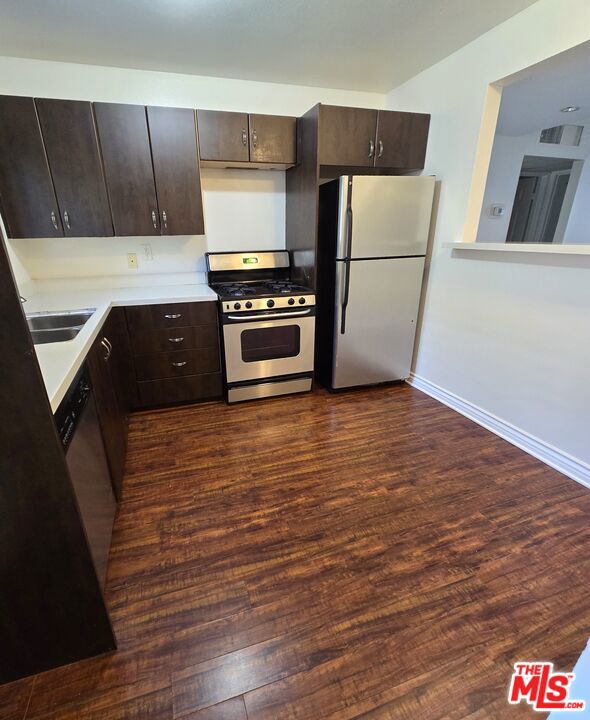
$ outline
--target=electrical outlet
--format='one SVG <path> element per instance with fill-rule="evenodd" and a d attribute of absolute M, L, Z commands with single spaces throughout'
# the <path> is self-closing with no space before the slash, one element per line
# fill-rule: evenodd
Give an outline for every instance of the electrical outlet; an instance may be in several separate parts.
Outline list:
<path fill-rule="evenodd" d="M 133 269 L 137 269 L 138 267 L 138 263 L 137 254 L 135 253 L 127 253 L 128 268 Z"/>

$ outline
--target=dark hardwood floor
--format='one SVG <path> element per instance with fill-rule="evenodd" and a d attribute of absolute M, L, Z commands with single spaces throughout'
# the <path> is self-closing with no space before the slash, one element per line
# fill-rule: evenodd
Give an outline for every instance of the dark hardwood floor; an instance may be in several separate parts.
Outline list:
<path fill-rule="evenodd" d="M 0 687 L 0 719 L 173 720 L 442 720 L 543 717 L 524 707 L 509 707 L 505 698 L 513 661 L 544 659 L 570 671 L 590 634 L 590 492 L 416 390 L 404 385 L 335 395 L 324 392 L 228 407 L 217 403 L 133 415 L 122 505 L 115 527 L 106 595 L 119 643 L 118 652 Z"/>

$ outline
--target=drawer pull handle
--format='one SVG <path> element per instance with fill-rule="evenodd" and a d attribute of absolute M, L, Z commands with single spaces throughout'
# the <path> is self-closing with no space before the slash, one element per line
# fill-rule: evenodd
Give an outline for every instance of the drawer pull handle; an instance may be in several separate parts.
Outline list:
<path fill-rule="evenodd" d="M 182 317 L 182 314 L 180 313 L 175 313 L 171 314 L 165 314 L 164 317 L 166 319 L 177 319 Z"/>
<path fill-rule="evenodd" d="M 184 337 L 172 337 L 167 339 L 173 343 L 179 343 L 183 341 L 184 341 Z"/>
<path fill-rule="evenodd" d="M 172 362 L 172 365 L 175 367 L 185 367 L 183 366 L 187 365 L 187 361 L 182 361 L 178 362 Z"/>

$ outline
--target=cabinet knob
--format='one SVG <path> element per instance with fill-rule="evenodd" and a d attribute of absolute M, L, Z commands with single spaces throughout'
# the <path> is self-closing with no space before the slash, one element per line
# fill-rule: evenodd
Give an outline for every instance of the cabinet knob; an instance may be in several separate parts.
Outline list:
<path fill-rule="evenodd" d="M 369 151 L 368 155 L 369 159 L 374 157 L 375 149 L 375 144 L 374 140 L 370 139 L 369 142 Z"/>
<path fill-rule="evenodd" d="M 382 140 L 380 139 L 378 142 L 378 158 L 380 158 L 383 156 L 384 150 L 384 145 Z"/>
<path fill-rule="evenodd" d="M 157 218 L 155 210 L 152 210 L 151 213 L 152 222 L 154 229 L 157 229 Z"/>
<path fill-rule="evenodd" d="M 173 313 L 169 314 L 165 314 L 164 317 L 166 319 L 177 319 L 182 317 L 182 314 L 180 313 Z"/>
<path fill-rule="evenodd" d="M 70 223 L 70 219 L 69 214 L 67 211 L 64 211 L 63 216 L 64 222 L 68 230 L 71 229 Z"/>
<path fill-rule="evenodd" d="M 50 215 L 51 221 L 53 226 L 57 231 L 59 228 L 56 215 L 56 214 L 53 210 Z"/>
<path fill-rule="evenodd" d="M 252 147 L 256 148 L 258 143 L 258 138 L 256 129 L 253 129 L 252 132 Z"/>
<path fill-rule="evenodd" d="M 175 367 L 184 367 L 187 363 L 187 361 L 176 361 L 171 364 Z"/>
<path fill-rule="evenodd" d="M 167 230 L 167 214 L 165 210 L 162 210 L 162 221 L 164 229 Z"/>
<path fill-rule="evenodd" d="M 168 338 L 168 340 L 173 343 L 179 343 L 183 341 L 184 341 L 184 337 L 172 337 Z"/>
<path fill-rule="evenodd" d="M 242 142 L 244 146 L 247 146 L 247 133 L 245 128 L 242 128 Z"/>

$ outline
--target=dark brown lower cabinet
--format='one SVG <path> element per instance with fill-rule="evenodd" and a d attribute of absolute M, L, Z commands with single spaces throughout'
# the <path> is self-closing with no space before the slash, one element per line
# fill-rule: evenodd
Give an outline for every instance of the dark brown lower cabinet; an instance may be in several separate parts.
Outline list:
<path fill-rule="evenodd" d="M 118 501 L 121 497 L 123 476 L 127 449 L 128 421 L 130 404 L 135 404 L 133 395 L 135 391 L 129 342 L 126 326 L 125 312 L 123 308 L 113 308 L 90 351 L 87 360 L 93 385 L 98 414 L 114 492 Z"/>
<path fill-rule="evenodd" d="M 137 382 L 139 406 L 149 406 L 177 404 L 202 400 L 220 398 L 223 390 L 221 372 L 188 376 L 180 378 L 167 378 L 153 381 Z"/>
<path fill-rule="evenodd" d="M 222 397 L 222 383 L 216 302 L 193 302 L 131 307 L 126 309 L 127 324 L 133 355 L 137 407 L 183 403 Z"/>
<path fill-rule="evenodd" d="M 144 354 L 135 357 L 135 367 L 137 381 L 161 379 L 208 373 L 220 372 L 220 360 L 217 345 L 206 348 Z"/>

